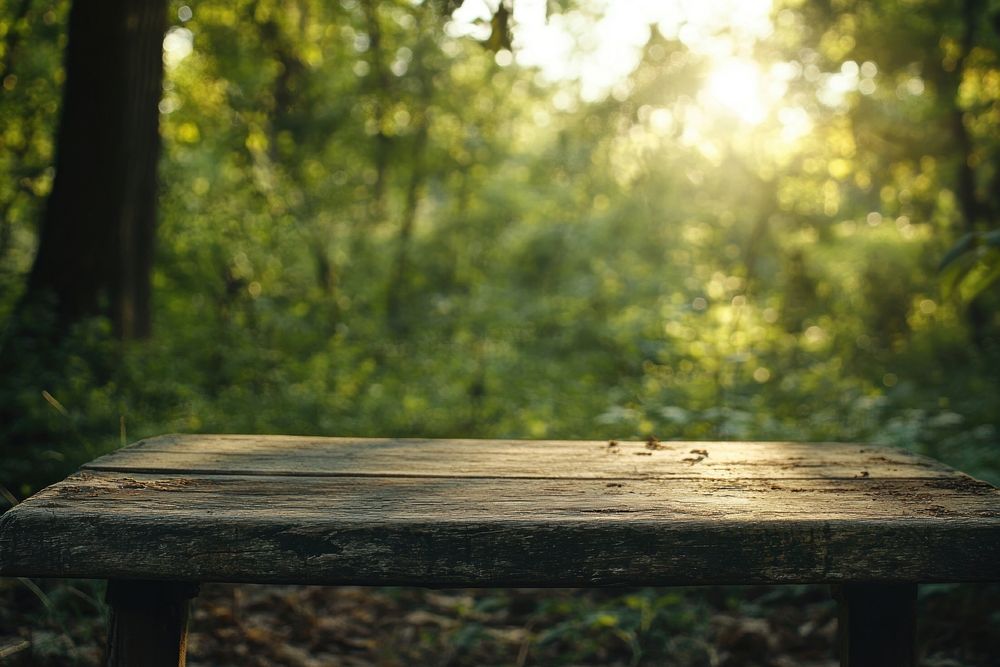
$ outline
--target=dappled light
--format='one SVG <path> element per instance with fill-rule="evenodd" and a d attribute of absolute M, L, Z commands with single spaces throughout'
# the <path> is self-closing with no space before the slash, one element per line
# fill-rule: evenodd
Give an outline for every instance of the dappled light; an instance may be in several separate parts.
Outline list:
<path fill-rule="evenodd" d="M 638 451 L 616 465 L 634 467 L 647 440 L 875 442 L 926 454 L 989 482 L 1000 482 L 1000 22 L 996 2 L 730 0 L 210 0 L 143 4 L 143 20 L 91 21 L 84 1 L 14 2 L 0 18 L 0 497 L 9 505 L 127 441 L 162 433 L 238 433 L 362 437 L 622 440 Z M 578 663 L 666 655 L 670 639 L 643 630 L 638 620 L 607 647 L 573 653 Z M 206 466 L 238 456 L 199 441 L 189 460 Z M 985 636 L 1000 636 L 995 621 L 982 620 Z"/>
<path fill-rule="evenodd" d="M 993 358 L 995 321 L 978 259 L 963 254 L 947 279 L 934 265 L 964 231 L 988 227 L 995 91 L 987 72 L 996 59 L 987 30 L 976 47 L 963 46 L 960 28 L 944 32 L 895 5 L 838 10 L 763 2 L 515 2 L 513 6 L 470 0 L 444 13 L 433 4 L 345 2 L 332 5 L 174 5 L 162 47 L 166 69 L 159 109 L 164 145 L 158 255 L 152 272 L 159 332 L 134 361 L 177 369 L 177 385 L 163 384 L 169 410 L 140 392 L 119 408 L 140 432 L 205 429 L 406 435 L 617 436 L 881 439 L 989 464 L 996 393 L 984 372 Z M 6 257 L 14 277 L 24 271 L 32 239 L 25 221 L 36 200 L 20 195 L 12 200 Z M 967 354 L 967 369 L 985 391 L 959 391 L 969 381 L 944 360 Z M 960 111 L 964 140 L 947 141 Z M 975 165 L 970 187 L 959 165 Z M 35 199 L 49 187 L 38 177 Z M 899 33 L 878 32 L 894 20 Z"/>
<path fill-rule="evenodd" d="M 167 33 L 163 42 L 164 58 L 165 64 L 169 67 L 177 67 L 193 50 L 193 34 L 191 31 L 181 27 L 173 27 Z"/>

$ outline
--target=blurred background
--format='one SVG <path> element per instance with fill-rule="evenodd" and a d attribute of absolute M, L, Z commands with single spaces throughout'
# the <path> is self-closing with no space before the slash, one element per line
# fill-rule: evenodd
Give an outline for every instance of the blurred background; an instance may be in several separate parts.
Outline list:
<path fill-rule="evenodd" d="M 647 2 L 516 2 L 512 9 L 470 0 L 455 8 L 432 2 L 258 2 L 169 3 L 159 115 L 162 136 L 148 333 L 120 343 L 105 307 L 64 319 L 36 346 L 8 334 L 6 348 L 19 348 L 14 370 L 3 377 L 3 403 L 17 408 L 3 426 L 3 486 L 19 497 L 121 441 L 171 431 L 502 437 L 868 440 L 911 447 L 1000 482 L 995 416 L 1000 413 L 996 228 L 1000 203 L 1000 93 L 998 9 L 988 2 Z M 0 316 L 7 324 L 24 296 L 53 179 L 69 2 L 9 2 L 2 26 Z"/>
<path fill-rule="evenodd" d="M 148 3 L 149 21 L 127 0 L 104 3 L 2 0 L 0 14 L 0 487 L 7 506 L 122 443 L 168 431 L 446 437 L 864 440 L 926 453 L 995 484 L 1000 481 L 997 417 L 1000 412 L 1000 4 L 995 0 L 689 0 L 612 2 L 608 0 L 212 0 Z M 96 91 L 146 90 L 156 109 L 141 122 L 92 102 Z M 156 61 L 122 72 L 136 45 L 121 45 L 116 26 L 151 36 Z M 1000 627 L 995 615 L 981 614 L 979 630 Z"/>

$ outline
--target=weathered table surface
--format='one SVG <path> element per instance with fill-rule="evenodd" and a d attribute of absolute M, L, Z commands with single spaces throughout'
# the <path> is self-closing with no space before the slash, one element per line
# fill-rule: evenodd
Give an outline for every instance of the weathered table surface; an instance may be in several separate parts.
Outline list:
<path fill-rule="evenodd" d="M 1000 491 L 930 459 L 899 450 L 851 444 L 513 441 L 509 440 L 411 440 L 267 436 L 170 435 L 144 440 L 97 460 L 0 517 L 0 575 L 216 581 L 499 586 L 504 585 L 583 586 L 625 584 L 658 585 L 726 583 L 979 581 L 1000 579 Z"/>
<path fill-rule="evenodd" d="M 0 575 L 106 578 L 111 609 L 107 664 L 112 667 L 177 667 L 185 664 L 188 601 L 203 581 L 492 586 L 513 585 L 563 586 L 823 582 L 836 584 L 840 606 L 841 664 L 845 667 L 911 667 L 915 664 L 916 582 L 1000 580 L 1000 491 L 934 461 L 899 450 L 847 444 L 413 440 L 244 436 L 175 435 L 148 439 L 99 459 L 0 516 Z"/>

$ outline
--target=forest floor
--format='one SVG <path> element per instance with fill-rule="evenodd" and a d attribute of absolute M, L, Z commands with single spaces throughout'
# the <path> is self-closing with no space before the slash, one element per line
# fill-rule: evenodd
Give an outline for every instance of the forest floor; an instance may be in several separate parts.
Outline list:
<path fill-rule="evenodd" d="M 661 665 L 673 667 L 824 667 L 836 665 L 836 608 L 825 586 L 572 590 L 505 589 L 496 590 L 227 585 L 205 585 L 194 607 L 189 640 L 189 666 L 201 667 L 289 665 L 295 667 L 449 665 Z M 103 584 L 91 581 L 39 582 L 0 579 L 0 664 L 13 666 L 100 665 L 107 611 L 102 599 Z M 924 667 L 989 667 L 1000 665 L 1000 585 L 981 586 L 924 586 L 920 596 L 920 664 Z"/>

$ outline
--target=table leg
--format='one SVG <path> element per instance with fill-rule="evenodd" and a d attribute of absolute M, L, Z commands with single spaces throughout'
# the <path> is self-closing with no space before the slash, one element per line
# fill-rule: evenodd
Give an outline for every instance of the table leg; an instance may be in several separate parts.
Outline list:
<path fill-rule="evenodd" d="M 190 601 L 198 592 L 198 584 L 176 582 L 113 580 L 108 583 L 107 599 L 111 607 L 107 649 L 107 667 L 183 667 L 186 662 L 187 626 Z"/>
<path fill-rule="evenodd" d="M 842 667 L 914 667 L 916 663 L 916 584 L 857 583 L 839 586 L 834 591 L 839 603 L 840 662 Z"/>

